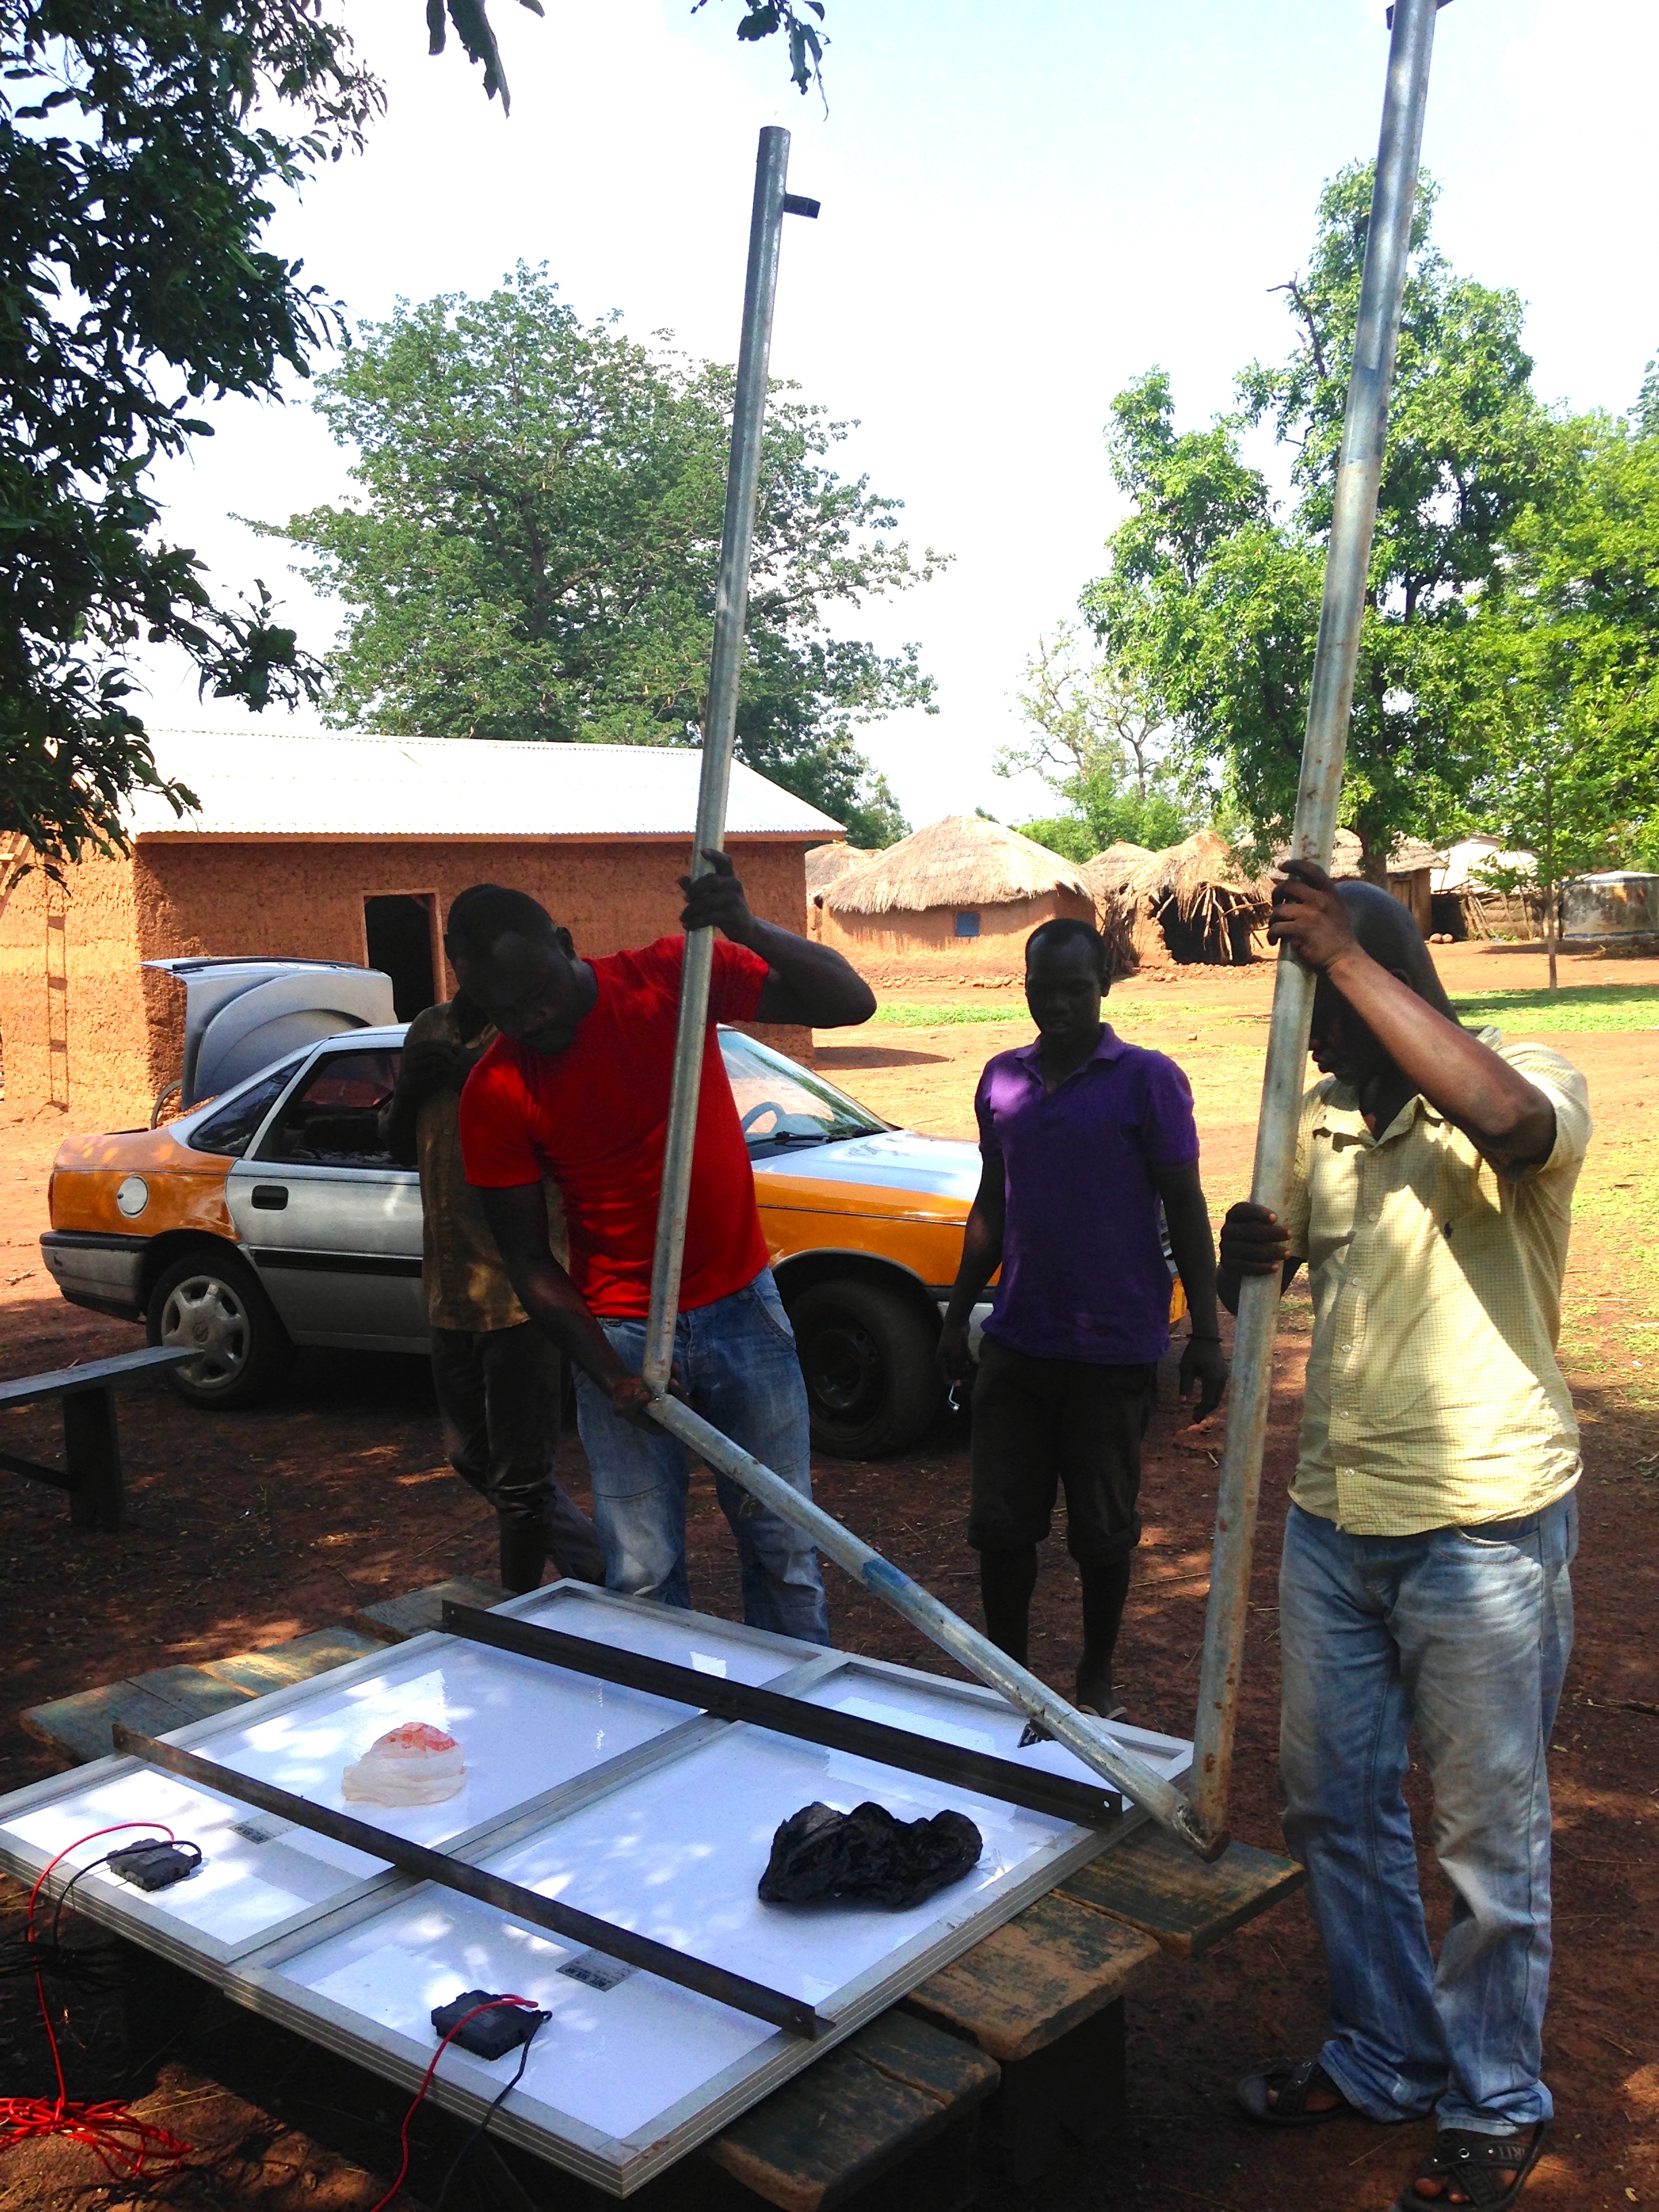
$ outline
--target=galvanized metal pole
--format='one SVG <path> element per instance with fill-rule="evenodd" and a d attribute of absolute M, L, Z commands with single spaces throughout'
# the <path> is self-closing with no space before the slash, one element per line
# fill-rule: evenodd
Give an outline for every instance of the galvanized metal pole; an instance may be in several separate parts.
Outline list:
<path fill-rule="evenodd" d="M 690 872 L 694 878 L 709 872 L 704 852 L 722 848 L 744 635 L 751 541 L 757 502 L 781 236 L 786 207 L 789 132 L 770 125 L 760 132 L 722 535 L 696 833 Z M 673 1076 L 642 1374 L 654 1389 L 664 1389 L 671 1370 L 688 1210 L 713 957 L 713 933 L 701 929 L 686 936 Z M 799 211 L 817 213 L 815 204 L 803 203 Z"/>
<path fill-rule="evenodd" d="M 818 1548 L 981 1680 L 996 1690 L 1088 1765 L 1151 1814 L 1206 1861 L 1220 1856 L 1231 1838 L 1211 1826 L 1179 1790 L 1085 1717 L 810 1499 L 678 1400 L 663 1395 L 649 1408 L 654 1419 L 714 1468 L 732 1477 L 753 1497 L 809 1535 Z"/>
<path fill-rule="evenodd" d="M 1292 840 L 1292 854 L 1329 866 L 1365 599 L 1419 160 L 1437 0 L 1397 0 L 1393 13 L 1387 85 Z M 1279 1294 L 1278 1279 L 1256 1276 L 1241 1284 L 1195 1729 L 1195 1803 L 1210 1823 L 1224 1826 Z M 1282 1213 L 1294 1161 L 1314 988 L 1313 975 L 1285 949 L 1279 956 L 1251 1194 L 1254 1202 Z"/>

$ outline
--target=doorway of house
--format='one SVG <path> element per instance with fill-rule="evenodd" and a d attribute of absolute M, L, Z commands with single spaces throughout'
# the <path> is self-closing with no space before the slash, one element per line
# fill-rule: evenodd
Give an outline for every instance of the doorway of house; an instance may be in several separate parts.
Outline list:
<path fill-rule="evenodd" d="M 435 1002 L 434 945 L 436 898 L 428 893 L 366 896 L 363 902 L 368 966 L 386 973 L 392 982 L 396 1018 L 406 1023 Z"/>

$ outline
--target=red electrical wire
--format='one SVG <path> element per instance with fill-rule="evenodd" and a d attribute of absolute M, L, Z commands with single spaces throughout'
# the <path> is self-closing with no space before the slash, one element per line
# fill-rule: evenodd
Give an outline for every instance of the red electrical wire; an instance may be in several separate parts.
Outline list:
<path fill-rule="evenodd" d="M 507 1994 L 494 1997 L 468 2011 L 442 2039 L 428 2067 L 415 2097 L 405 2113 L 400 2130 L 401 2161 L 395 2179 L 380 2200 L 370 2209 L 370 2212 L 385 2212 L 402 2187 L 408 2173 L 410 2154 L 407 2132 L 416 2112 L 427 2094 L 440 2059 L 447 2045 L 468 2022 L 489 2009 L 514 2005 L 538 2010 L 532 2000 L 517 1995 Z"/>
<path fill-rule="evenodd" d="M 86 2144 L 98 2154 L 106 2171 L 122 2179 L 148 2179 L 179 2165 L 193 2154 L 193 2147 L 161 2129 L 133 2115 L 125 2103 L 117 2100 L 88 2103 L 68 2099 L 61 2057 L 52 2021 L 40 1968 L 37 1963 L 33 1975 L 41 2018 L 50 2046 L 58 2087 L 58 2099 L 0 2098 L 0 2151 L 21 2142 L 60 2136 Z M 26 1940 L 33 1944 L 36 1905 L 47 1879 L 61 1861 L 86 1843 L 127 1829 L 160 1830 L 170 1844 L 178 1841 L 172 1830 L 158 1821 L 120 1822 L 79 1838 L 52 1859 L 34 1884 L 28 1900 Z"/>

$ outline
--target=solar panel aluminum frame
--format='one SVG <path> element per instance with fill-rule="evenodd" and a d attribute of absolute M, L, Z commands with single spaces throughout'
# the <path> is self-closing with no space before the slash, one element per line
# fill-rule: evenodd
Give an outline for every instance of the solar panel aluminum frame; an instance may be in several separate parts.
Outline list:
<path fill-rule="evenodd" d="M 820 2002 L 830 2030 L 814 2043 L 762 2028 L 763 2041 L 627 2136 L 612 2136 L 520 2089 L 506 2099 L 491 2129 L 544 2160 L 622 2197 L 660 2172 L 772 2090 L 1143 1821 L 1131 1808 L 1112 1836 L 1052 1822 L 1054 1837 L 981 1892 L 973 1911 L 953 1922 L 946 1912 L 908 1943 L 884 1954 Z M 387 1868 L 228 1947 L 186 1928 L 181 1942 L 141 1893 L 112 1884 L 82 1883 L 76 1898 L 88 1915 L 221 1989 L 238 2002 L 413 2089 L 432 2058 L 432 2043 L 388 2027 L 284 1974 L 286 1963 L 353 1929 L 443 1893 Z M 441 1848 L 475 1859 L 495 1856 L 604 1796 L 751 1726 L 696 1714 L 605 1762 L 447 1840 Z M 1006 1727 L 1012 1723 L 1006 1702 L 981 1686 L 806 1645 L 688 1613 L 675 1623 L 693 1637 L 704 1632 L 729 1646 L 735 1638 L 785 1662 L 768 1686 L 797 1695 L 849 1677 L 940 1697 Z M 173 1732 L 169 1740 L 210 1755 L 214 1738 L 245 1724 L 256 1705 L 261 1719 L 426 1654 L 454 1648 L 456 1639 L 433 1632 Z M 453 2049 L 435 2077 L 432 2094 L 447 2108 L 476 2122 L 502 2084 L 467 2060 L 450 2076 Z M 58 1776 L 7 1799 L 2 1820 L 140 1768 L 137 1760 L 111 1759 Z M 661 1627 L 661 1611 L 577 1585 L 582 1601 Z M 46 1859 L 0 1833 L 0 1860 L 28 1878 Z M 512 1614 L 562 1612 L 556 1584 L 498 1609 Z M 1131 1732 L 1159 1751 L 1173 1775 L 1191 1756 L 1184 1743 Z"/>
<path fill-rule="evenodd" d="M 228 1966 L 362 1899 L 383 1903 L 412 1879 L 389 1864 L 344 1883 L 339 1890 L 233 1942 L 192 1928 L 186 1942 L 139 1892 L 125 1885 L 82 1883 L 76 1892 L 76 1907 L 94 1921 L 190 1972 L 204 1965 Z M 469 1857 L 580 1805 L 720 1732 L 726 1723 L 699 1714 L 672 1721 L 661 1734 L 461 1830 L 441 1845 L 451 1855 Z M 243 1729 L 255 1708 L 261 1720 L 282 1716 L 362 1681 L 374 1681 L 391 1668 L 451 1647 L 457 1639 L 434 1630 L 248 1700 L 167 1733 L 161 1740 L 210 1757 L 216 1739 Z M 788 1662 L 772 1681 L 803 1685 L 834 1669 L 839 1655 L 783 1636 L 688 1613 L 680 1619 L 723 1641 Z M 142 1770 L 142 1760 L 112 1755 L 46 1778 L 3 1798 L 7 1820 Z M 568 1580 L 546 1585 L 500 1609 L 516 1613 L 544 1608 L 564 1592 L 583 1604 L 638 1615 L 639 1604 L 586 1584 Z M 42 1874 L 53 1855 L 11 1837 L 0 1826 L 0 1867 L 29 1884 Z M 204 1793 L 234 1808 L 240 1801 L 209 1790 Z"/>
<path fill-rule="evenodd" d="M 611 2194 L 625 2197 L 666 2170 L 734 2119 L 971 1948 L 1149 1817 L 1131 1806 L 1110 1837 L 1100 1830 L 1064 1829 L 1025 1865 L 982 1892 L 972 1916 L 899 1948 L 818 2005 L 829 2027 L 811 2044 L 780 2031 L 628 2136 L 607 2136 L 572 2115 L 516 2089 L 505 2099 L 490 2132 Z M 380 2025 L 367 2056 L 363 2016 L 315 1990 L 303 1990 L 280 1970 L 296 1956 L 381 1915 L 389 1899 L 366 1895 L 242 1958 L 225 1976 L 226 1992 L 251 2008 L 412 2089 L 431 2061 L 432 2045 Z M 441 2065 L 428 2095 L 465 2121 L 480 2119 L 501 2082 L 482 2092 L 446 2075 Z M 414 1905 L 434 1887 L 414 1885 L 396 1902 Z M 721 1731 L 747 1732 L 751 1723 L 714 1723 Z M 527 1834 L 540 1825 L 520 1818 L 512 1826 Z M 519 1838 L 501 1836 L 494 1848 L 507 1849 Z"/>
<path fill-rule="evenodd" d="M 494 1622 L 489 1612 L 446 1602 L 442 1614 L 445 1631 L 485 1648 L 506 1650 L 711 1712 L 726 1722 L 742 1721 L 957 1785 L 1068 1821 L 1110 1830 L 1123 1813 L 1121 1794 L 929 1738 L 925 1732 L 878 1723 L 769 1687 L 726 1682 L 669 1662 L 580 1638 L 531 1622 Z"/>

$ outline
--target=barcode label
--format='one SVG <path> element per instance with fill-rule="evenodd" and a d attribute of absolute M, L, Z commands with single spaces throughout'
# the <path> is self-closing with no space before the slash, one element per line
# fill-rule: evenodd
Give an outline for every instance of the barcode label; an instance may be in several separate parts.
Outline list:
<path fill-rule="evenodd" d="M 290 1831 L 294 1824 L 270 1815 L 252 1814 L 230 1824 L 230 1832 L 252 1844 L 262 1844 L 274 1840 Z"/>
<path fill-rule="evenodd" d="M 558 1972 L 599 1991 L 608 1992 L 631 1976 L 636 1970 L 634 1966 L 594 1950 L 589 1950 L 574 1957 L 559 1966 Z"/>

